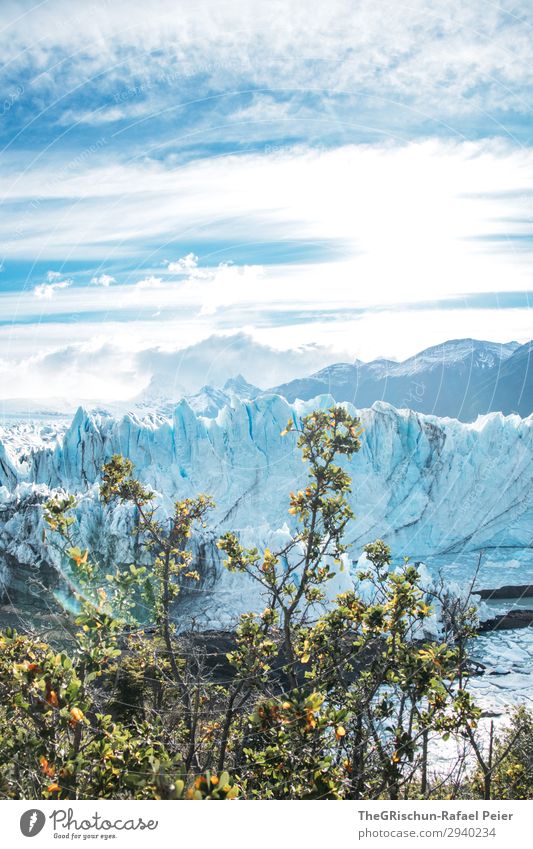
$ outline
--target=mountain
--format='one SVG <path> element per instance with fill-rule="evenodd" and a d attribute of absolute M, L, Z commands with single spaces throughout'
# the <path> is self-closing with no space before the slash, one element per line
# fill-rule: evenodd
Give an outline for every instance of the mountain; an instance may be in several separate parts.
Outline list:
<path fill-rule="evenodd" d="M 478 415 L 493 411 L 516 412 L 525 417 L 533 412 L 533 387 L 532 342 L 521 346 L 514 342 L 503 344 L 463 339 L 450 341 L 427 349 L 402 362 L 380 359 L 370 362 L 334 363 L 308 376 L 286 382 L 266 390 L 249 383 L 241 374 L 226 380 L 233 359 L 226 363 L 224 350 L 220 352 L 217 374 L 223 378 L 201 388 L 192 395 L 177 384 L 168 363 L 154 373 L 148 387 L 133 399 L 108 402 L 53 399 L 36 400 L 14 399 L 0 401 L 0 425 L 23 421 L 66 422 L 80 405 L 92 411 L 99 409 L 118 417 L 132 410 L 137 416 L 156 421 L 171 417 L 178 400 L 186 398 L 198 414 L 213 417 L 234 398 L 252 400 L 263 394 L 280 394 L 292 403 L 295 399 L 308 400 L 322 394 L 331 394 L 338 402 L 348 401 L 360 408 L 370 407 L 376 400 L 383 400 L 397 407 L 473 422 Z M 249 364 L 244 348 L 239 365 L 245 370 Z M 194 386 L 192 364 L 186 382 Z M 294 373 L 294 363 L 285 373 Z M 203 367 L 198 373 L 205 375 Z"/>
<path fill-rule="evenodd" d="M 127 508 L 104 506 L 97 496 L 101 465 L 117 452 L 132 458 L 139 478 L 157 491 L 162 513 L 169 512 L 175 499 L 207 491 L 217 500 L 206 531 L 194 540 L 202 571 L 202 582 L 191 594 L 190 604 L 216 622 L 258 600 L 256 589 L 242 576 L 228 574 L 221 567 L 214 539 L 224 530 L 235 529 L 245 544 L 274 547 L 287 540 L 294 523 L 287 511 L 287 493 L 303 484 L 307 474 L 293 435 L 280 437 L 289 418 L 332 405 L 332 396 L 323 395 L 310 401 L 291 404 L 279 395 L 262 395 L 253 400 L 241 400 L 234 395 L 211 417 L 194 410 L 192 402 L 180 401 L 169 418 L 90 414 L 80 408 L 67 430 L 4 428 L 0 435 L 0 571 L 8 598 L 27 593 L 32 578 L 45 576 L 61 590 L 61 564 L 56 554 L 43 547 L 41 503 L 56 489 L 77 493 L 80 539 L 106 562 L 126 562 L 135 556 L 131 513 Z M 346 464 L 353 481 L 351 501 L 358 518 L 348 526 L 349 559 L 357 560 L 365 543 L 379 536 L 391 544 L 396 556 L 440 554 L 503 547 L 527 547 L 533 544 L 533 418 L 492 414 L 468 424 L 395 408 L 378 401 L 369 409 L 360 411 L 364 432 L 362 449 Z"/>
<path fill-rule="evenodd" d="M 187 395 L 184 399 L 196 414 L 209 418 L 215 418 L 224 407 L 230 405 L 234 399 L 245 400 L 252 400 L 262 394 L 262 390 L 246 381 L 241 374 L 236 377 L 227 380 L 222 390 L 208 385 L 203 386 L 196 394 Z M 143 417 L 147 415 L 153 418 L 171 417 L 179 399 L 171 400 L 158 399 L 150 404 L 137 402 L 133 408 L 134 412 Z"/>
<path fill-rule="evenodd" d="M 479 412 L 485 413 L 494 410 L 499 410 L 506 414 L 517 413 L 523 417 L 529 415 L 533 408 L 533 341 L 515 349 L 511 356 L 504 360 L 500 366 L 497 382 L 486 376 L 472 392 L 466 405 L 467 415 L 472 418 Z"/>
<path fill-rule="evenodd" d="M 281 395 L 291 402 L 298 398 L 308 400 L 320 394 L 329 393 L 338 401 L 348 401 L 359 407 L 369 407 L 377 400 L 385 401 L 401 409 L 407 408 L 439 416 L 456 418 L 463 421 L 474 421 L 478 415 L 493 411 L 516 412 L 523 416 L 533 413 L 532 367 L 530 354 L 531 344 L 520 346 L 515 342 L 503 344 L 464 339 L 450 341 L 427 349 L 401 363 L 379 358 L 371 362 L 339 363 L 325 368 L 309 377 L 297 379 L 269 390 Z"/>
<path fill-rule="evenodd" d="M 226 393 L 230 394 L 242 399 L 252 400 L 262 393 L 262 390 L 246 381 L 240 373 L 237 377 L 227 380 L 223 388 Z"/>

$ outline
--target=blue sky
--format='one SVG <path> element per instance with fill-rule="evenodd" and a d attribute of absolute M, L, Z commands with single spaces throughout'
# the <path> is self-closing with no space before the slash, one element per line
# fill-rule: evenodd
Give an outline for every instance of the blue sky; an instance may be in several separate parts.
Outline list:
<path fill-rule="evenodd" d="M 162 354 L 172 356 L 193 345 L 200 352 L 197 384 L 203 384 L 222 348 L 239 353 L 246 378 L 265 386 L 279 379 L 280 351 L 285 353 L 287 379 L 339 359 L 404 358 L 429 345 L 460 336 L 522 342 L 530 338 L 533 173 L 532 130 L 533 49 L 531 3 L 518 2 L 508 9 L 487 1 L 333 2 L 310 12 L 307 2 L 151 2 L 49 2 L 3 2 L 0 7 L 2 51 L 0 271 L 0 368 L 3 397 L 80 396 L 106 399 L 132 397 L 150 381 Z"/>

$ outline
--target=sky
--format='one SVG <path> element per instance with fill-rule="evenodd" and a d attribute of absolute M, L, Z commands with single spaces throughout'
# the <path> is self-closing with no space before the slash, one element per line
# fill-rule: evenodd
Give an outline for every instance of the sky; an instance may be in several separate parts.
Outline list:
<path fill-rule="evenodd" d="M 165 380 L 174 392 L 193 390 L 238 373 L 264 388 L 339 361 L 406 358 L 429 346 L 460 337 L 525 342 L 531 338 L 533 163 L 533 9 L 529 0 L 506 6 L 484 0 L 346 0 L 313 6 L 303 0 L 128 2 L 106 0 L 0 3 L 2 97 L 0 101 L 0 398 L 128 399 Z"/>

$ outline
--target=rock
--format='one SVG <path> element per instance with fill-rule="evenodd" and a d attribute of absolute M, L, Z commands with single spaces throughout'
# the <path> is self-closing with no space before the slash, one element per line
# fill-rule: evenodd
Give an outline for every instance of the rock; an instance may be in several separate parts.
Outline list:
<path fill-rule="evenodd" d="M 486 620 L 479 624 L 479 632 L 486 632 L 504 630 L 508 630 L 531 627 L 533 626 L 533 610 L 513 610 L 500 614 L 489 620 Z"/>
<path fill-rule="evenodd" d="M 487 589 L 473 590 L 474 594 L 479 595 L 481 599 L 505 599 L 528 598 L 533 597 L 533 584 L 527 584 L 523 585 L 511 585 L 493 589 Z"/>

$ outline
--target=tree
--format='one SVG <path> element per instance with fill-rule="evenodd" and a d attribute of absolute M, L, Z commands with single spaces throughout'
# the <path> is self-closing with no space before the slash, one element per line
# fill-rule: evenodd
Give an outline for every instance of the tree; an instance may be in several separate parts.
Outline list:
<path fill-rule="evenodd" d="M 150 543 L 157 547 L 152 570 L 136 565 L 104 575 L 87 550 L 81 550 L 74 542 L 73 498 L 52 499 L 46 506 L 45 518 L 66 561 L 64 576 L 77 608 L 66 608 L 62 620 L 65 631 L 63 650 L 57 651 L 42 641 L 7 629 L 0 639 L 0 714 L 2 731 L 0 737 L 0 792 L 7 798 L 234 798 L 238 790 L 227 773 L 218 776 L 209 772 L 191 779 L 186 759 L 191 717 L 191 692 L 181 672 L 172 639 L 169 618 L 170 599 L 174 593 L 173 580 L 187 568 L 188 554 L 179 550 L 193 522 L 201 518 L 209 502 L 201 497 L 194 502 L 179 502 L 167 535 L 156 523 L 152 511 L 143 508 L 153 499 L 131 476 L 131 464 L 116 457 L 104 468 L 102 496 L 109 500 L 115 487 L 139 504 Z M 161 704 L 146 713 L 142 702 L 117 706 L 117 695 L 125 669 L 135 675 L 151 661 L 149 668 L 157 683 L 175 695 L 175 680 L 170 688 L 166 681 L 167 671 L 179 670 L 176 678 L 183 701 L 182 715 L 171 731 L 163 726 Z M 145 631 L 134 614 L 141 601 L 153 614 L 158 625 L 152 639 L 145 640 Z M 172 660 L 155 661 L 161 647 L 170 642 Z"/>
<path fill-rule="evenodd" d="M 504 800 L 523 800 L 531 798 L 533 781 L 533 713 L 523 705 L 513 710 L 510 722 L 499 736 L 495 736 L 493 726 L 491 730 L 489 753 L 483 763 L 479 765 L 473 780 L 474 790 L 478 795 L 480 791 L 484 798 L 494 798 Z"/>
<path fill-rule="evenodd" d="M 255 793 L 294 798 L 320 797 L 397 798 L 411 787 L 417 776 L 428 730 L 445 735 L 476 723 L 479 713 L 465 688 L 454 693 L 453 682 L 464 665 L 464 648 L 419 641 L 420 625 L 431 613 L 415 567 L 406 562 L 401 570 L 391 571 L 391 551 L 381 539 L 365 548 L 371 568 L 358 578 L 372 582 L 374 591 L 370 600 L 365 600 L 354 590 L 343 594 L 321 615 L 317 610 L 325 599 L 325 587 L 342 565 L 345 526 L 353 516 L 346 497 L 350 490 L 350 477 L 336 462 L 337 456 L 351 457 L 360 447 L 361 423 L 340 406 L 325 412 L 316 412 L 303 418 L 300 427 L 291 419 L 284 433 L 296 431 L 303 458 L 310 464 L 307 488 L 291 494 L 289 510 L 300 526 L 288 545 L 276 553 L 242 548 L 235 534 L 226 534 L 218 544 L 227 553 L 226 567 L 247 574 L 259 584 L 264 594 L 272 642 L 279 643 L 287 685 L 276 698 L 258 703 L 252 719 L 259 731 L 245 753 L 252 765 L 249 782 Z"/>
<path fill-rule="evenodd" d="M 184 711 L 184 720 L 191 744 L 185 758 L 185 766 L 188 771 L 193 763 L 199 768 L 195 750 L 195 731 L 197 726 L 200 703 L 200 690 L 185 679 L 188 670 L 184 670 L 178 657 L 173 637 L 174 627 L 171 621 L 171 606 L 180 591 L 180 579 L 199 580 L 199 573 L 191 567 L 192 555 L 187 545 L 194 523 L 203 525 L 206 514 L 213 505 L 212 499 L 206 495 L 175 501 L 173 515 L 166 521 L 160 521 L 157 517 L 157 508 L 153 506 L 154 494 L 133 477 L 133 463 L 116 454 L 104 467 L 101 497 L 106 504 L 115 499 L 123 503 L 133 504 L 139 515 L 137 529 L 152 557 L 152 569 L 150 579 L 146 584 L 145 596 L 151 602 L 155 616 L 157 632 L 163 640 L 172 676 L 178 688 Z"/>

